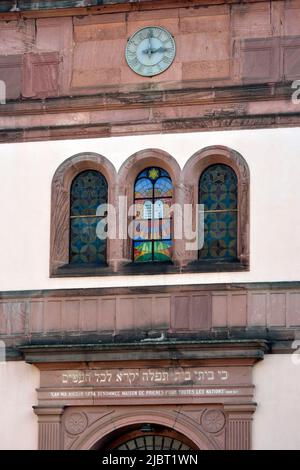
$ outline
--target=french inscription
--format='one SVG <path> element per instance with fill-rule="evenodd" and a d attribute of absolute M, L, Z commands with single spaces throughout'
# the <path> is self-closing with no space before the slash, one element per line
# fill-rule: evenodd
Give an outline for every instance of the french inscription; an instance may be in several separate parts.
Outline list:
<path fill-rule="evenodd" d="M 240 394 L 239 389 L 233 388 L 228 389 L 218 388 L 194 388 L 192 389 L 188 388 L 186 389 L 157 389 L 135 390 L 99 390 L 65 391 L 57 391 L 49 392 L 49 398 L 56 399 L 61 399 L 104 398 L 126 398 L 139 397 L 143 398 L 160 397 L 169 397 L 192 396 L 198 397 L 205 396 L 235 396 Z"/>

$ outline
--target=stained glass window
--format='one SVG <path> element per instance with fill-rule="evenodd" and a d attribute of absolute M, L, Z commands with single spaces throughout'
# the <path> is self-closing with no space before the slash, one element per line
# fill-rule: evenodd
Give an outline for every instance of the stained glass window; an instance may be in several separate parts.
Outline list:
<path fill-rule="evenodd" d="M 97 237 L 96 230 L 97 225 L 105 215 L 97 216 L 96 212 L 99 205 L 107 203 L 107 184 L 106 180 L 102 174 L 93 170 L 88 170 L 77 175 L 73 181 L 71 188 L 70 213 L 70 263 L 81 264 L 100 264 L 106 262 L 106 240 L 102 240 Z"/>
<path fill-rule="evenodd" d="M 216 164 L 208 167 L 201 175 L 199 186 L 199 202 L 204 205 L 204 246 L 199 252 L 199 258 L 203 260 L 222 261 L 233 261 L 237 259 L 237 221 L 238 209 L 237 186 L 237 178 L 235 173 L 229 166 L 222 164 Z"/>
<path fill-rule="evenodd" d="M 170 207 L 172 205 L 173 187 L 171 179 L 166 171 L 156 167 L 152 167 L 144 170 L 139 174 L 135 182 L 134 191 L 135 216 L 134 225 L 133 248 L 133 258 L 134 262 L 159 262 L 170 261 L 172 257 L 172 237 Z"/>
<path fill-rule="evenodd" d="M 132 450 L 149 450 L 153 451 L 162 450 L 170 450 L 177 451 L 192 450 L 188 445 L 172 437 L 161 435 L 157 435 L 148 434 L 141 436 L 137 436 L 136 438 L 128 440 L 112 450 L 125 450 L 123 451 Z"/>

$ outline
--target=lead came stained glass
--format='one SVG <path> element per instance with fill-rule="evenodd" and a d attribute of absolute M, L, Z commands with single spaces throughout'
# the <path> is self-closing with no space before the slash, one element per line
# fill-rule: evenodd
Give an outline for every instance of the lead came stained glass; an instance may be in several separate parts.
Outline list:
<path fill-rule="evenodd" d="M 209 167 L 204 171 L 200 179 L 199 190 L 199 199 L 201 204 L 204 204 L 204 246 L 199 252 L 199 258 L 205 260 L 233 261 L 237 259 L 237 215 L 238 211 L 237 198 L 237 178 L 235 173 L 229 166 L 221 164 L 217 164 Z"/>
<path fill-rule="evenodd" d="M 148 197 L 152 198 L 153 192 L 153 185 L 151 181 L 146 178 L 142 178 L 136 183 L 135 188 L 135 198 L 146 198 Z"/>
<path fill-rule="evenodd" d="M 103 217 L 96 216 L 96 212 L 99 205 L 107 203 L 107 184 L 106 180 L 102 174 L 93 170 L 89 170 L 81 173 L 75 177 L 71 187 L 70 214 L 70 263 L 81 264 L 100 264 L 106 262 L 106 240 L 99 239 L 96 234 L 96 227 Z"/>
<path fill-rule="evenodd" d="M 166 177 L 161 177 L 156 180 L 156 181 L 154 185 L 154 196 L 159 198 L 164 197 L 172 197 L 172 184 L 170 178 Z"/>
<path fill-rule="evenodd" d="M 192 450 L 188 445 L 172 437 L 168 437 L 163 435 L 146 435 L 142 436 L 137 436 L 136 438 L 128 440 L 118 446 L 114 450 L 153 450 L 166 450 L 181 451 Z"/>
<path fill-rule="evenodd" d="M 171 179 L 166 171 L 156 167 L 144 169 L 137 177 L 134 188 L 135 216 L 134 227 L 133 256 L 134 262 L 157 262 L 170 261 L 172 256 L 172 245 L 171 222 L 169 207 L 171 206 L 173 194 L 173 187 Z"/>

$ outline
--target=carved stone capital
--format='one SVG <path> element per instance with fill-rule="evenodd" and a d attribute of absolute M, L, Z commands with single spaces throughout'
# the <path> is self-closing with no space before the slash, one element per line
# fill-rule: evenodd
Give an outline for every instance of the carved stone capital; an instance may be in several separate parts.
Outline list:
<path fill-rule="evenodd" d="M 33 406 L 35 414 L 38 416 L 39 430 L 39 439 L 38 446 L 39 450 L 59 450 L 62 448 L 61 433 L 61 419 L 64 411 L 64 407 L 59 407 L 55 406 L 51 407 L 45 406 L 38 406 L 34 407 Z"/>

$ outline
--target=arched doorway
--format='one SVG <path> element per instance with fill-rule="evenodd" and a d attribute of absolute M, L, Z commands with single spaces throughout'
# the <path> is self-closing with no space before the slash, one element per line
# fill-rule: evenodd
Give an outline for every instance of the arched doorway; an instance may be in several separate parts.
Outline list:
<path fill-rule="evenodd" d="M 74 421 L 75 408 L 67 409 L 63 421 L 64 429 L 64 448 L 72 450 L 96 450 L 107 451 L 115 449 L 127 443 L 127 447 L 141 448 L 145 445 L 144 437 L 149 437 L 146 441 L 146 447 L 153 448 L 153 440 L 155 448 L 162 447 L 166 450 L 182 445 L 182 447 L 194 450 L 209 450 L 220 449 L 224 447 L 225 431 L 224 425 L 218 436 L 217 441 L 212 434 L 201 428 L 201 416 L 205 410 L 190 405 L 186 408 L 184 405 L 179 407 L 169 406 L 153 407 L 155 406 L 135 406 L 134 412 L 131 407 L 80 407 L 76 408 L 76 416 L 79 412 L 84 416 L 83 421 L 85 429 L 70 441 L 73 428 L 69 431 L 69 421 Z M 140 437 L 144 439 L 137 441 L 133 441 Z M 88 420 L 92 421 L 88 427 Z"/>
<path fill-rule="evenodd" d="M 200 450 L 192 441 L 182 434 L 170 428 L 161 425 L 146 423 L 142 424 L 137 424 L 121 428 L 111 433 L 103 438 L 94 445 L 91 450 L 111 451 L 112 450 L 164 450 L 168 451 L 171 450 L 175 451 L 184 450 Z"/>

